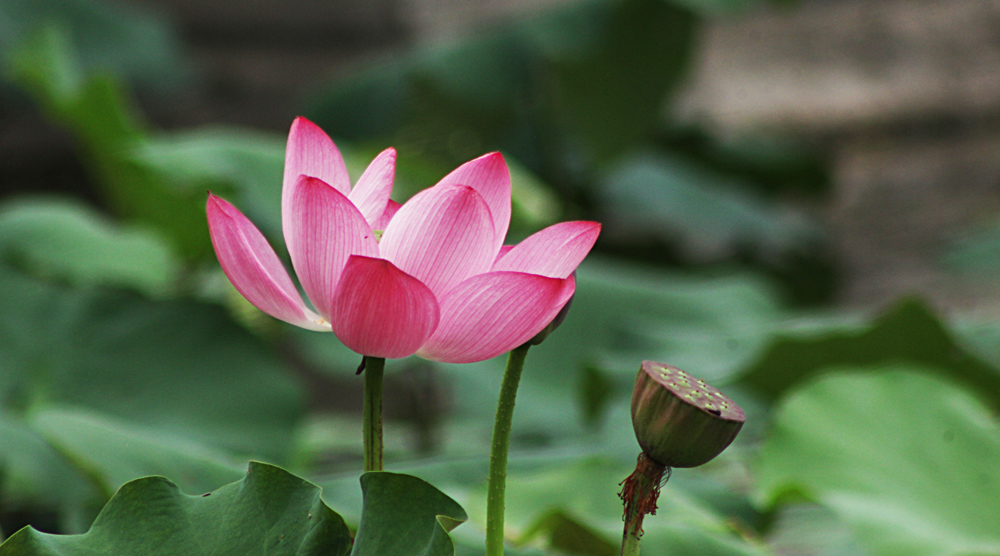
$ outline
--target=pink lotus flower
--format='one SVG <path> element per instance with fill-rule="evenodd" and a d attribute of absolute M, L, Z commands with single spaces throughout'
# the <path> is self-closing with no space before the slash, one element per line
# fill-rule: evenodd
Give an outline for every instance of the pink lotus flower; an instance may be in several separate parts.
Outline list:
<path fill-rule="evenodd" d="M 550 323 L 575 292 L 574 271 L 593 246 L 601 229 L 597 222 L 565 222 L 548 227 L 515 246 L 503 246 L 511 211 L 510 175 L 502 156 L 493 152 L 462 165 L 432 187 L 417 194 L 402 206 L 388 200 L 394 175 L 395 151 L 390 148 L 377 156 L 352 189 L 340 152 L 320 128 L 300 117 L 293 123 L 287 145 L 282 198 L 283 233 L 295 271 L 316 312 L 306 306 L 277 256 L 258 229 L 230 203 L 210 194 L 206 207 L 212 241 L 221 266 L 237 290 L 254 305 L 271 316 L 308 329 L 331 331 L 351 350 L 370 357 L 399 358 L 415 354 L 436 361 L 459 363 L 489 359 L 527 342 Z"/>

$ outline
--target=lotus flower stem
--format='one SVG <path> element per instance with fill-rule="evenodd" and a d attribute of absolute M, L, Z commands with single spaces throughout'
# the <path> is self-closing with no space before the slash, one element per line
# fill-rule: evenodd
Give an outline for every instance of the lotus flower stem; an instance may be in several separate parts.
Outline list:
<path fill-rule="evenodd" d="M 638 556 L 640 552 L 640 540 L 642 533 L 642 525 L 644 517 L 648 514 L 655 514 L 657 507 L 657 502 L 661 486 L 665 482 L 664 476 L 669 479 L 671 472 L 671 468 L 661 465 L 650 458 L 642 452 L 638 458 L 636 469 L 629 477 L 622 482 L 622 490 L 619 495 L 625 505 L 624 520 L 624 527 L 621 552 L 620 556 Z"/>
<path fill-rule="evenodd" d="M 383 433 L 382 404 L 382 389 L 385 358 L 365 357 L 363 363 L 364 377 L 363 414 L 364 455 L 365 472 L 383 470 Z"/>
<path fill-rule="evenodd" d="M 506 478 L 510 435 L 516 396 L 527 352 L 531 344 L 525 344 L 510 351 L 508 357 L 499 397 L 492 440 L 488 485 L 486 542 L 486 556 L 502 556 L 504 552 L 504 522 Z"/>

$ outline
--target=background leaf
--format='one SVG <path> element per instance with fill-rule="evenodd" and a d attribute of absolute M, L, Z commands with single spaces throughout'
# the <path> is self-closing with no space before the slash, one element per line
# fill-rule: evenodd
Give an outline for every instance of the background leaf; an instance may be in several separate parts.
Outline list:
<path fill-rule="evenodd" d="M 406 475 L 383 472 L 365 473 L 361 479 L 364 507 L 351 556 L 449 556 L 455 552 L 447 533 L 468 519 L 464 510 L 452 499 L 421 479 Z"/>
<path fill-rule="evenodd" d="M 916 298 L 908 298 L 899 301 L 867 326 L 852 326 L 784 333 L 774 339 L 759 357 L 742 372 L 738 381 L 770 399 L 832 367 L 885 365 L 905 362 L 936 370 L 983 392 L 994 406 L 1000 408 L 1000 372 L 961 344 L 923 301 Z"/>
<path fill-rule="evenodd" d="M 224 556 L 334 556 L 347 554 L 351 544 L 350 532 L 340 517 L 322 502 L 317 487 L 279 468 L 260 463 L 251 463 L 244 479 L 209 494 L 194 496 L 185 495 L 171 482 L 159 476 L 139 479 L 123 486 L 107 505 L 87 533 L 80 535 L 48 535 L 26 527 L 0 545 L 0 556 L 67 556 L 89 554 L 141 554 L 151 556 L 189 556 L 201 554 Z"/>
<path fill-rule="evenodd" d="M 38 198 L 7 202 L 0 207 L 0 259 L 16 264 L 36 275 L 61 280 L 78 286 L 105 285 L 125 287 L 153 295 L 166 293 L 175 287 L 179 277 L 180 264 L 169 247 L 158 234 L 144 227 L 115 224 L 82 204 L 65 200 Z"/>
<path fill-rule="evenodd" d="M 771 506 L 783 504 L 791 493 L 801 494 L 830 508 L 852 528 L 858 540 L 874 554 L 919 556 L 923 555 L 1000 554 L 1000 452 L 1000 425 L 979 399 L 943 379 L 909 367 L 891 368 L 878 373 L 838 372 L 805 383 L 778 406 L 773 428 L 760 454 L 756 492 L 759 501 Z"/>
<path fill-rule="evenodd" d="M 243 472 L 232 456 L 177 435 L 166 434 L 151 427 L 142 427 L 126 422 L 119 422 L 91 411 L 61 408 L 41 410 L 30 414 L 30 426 L 63 456 L 85 473 L 108 497 L 121 485 L 135 478 L 150 475 L 168 476 L 182 489 L 192 492 L 207 492 L 238 479 Z"/>

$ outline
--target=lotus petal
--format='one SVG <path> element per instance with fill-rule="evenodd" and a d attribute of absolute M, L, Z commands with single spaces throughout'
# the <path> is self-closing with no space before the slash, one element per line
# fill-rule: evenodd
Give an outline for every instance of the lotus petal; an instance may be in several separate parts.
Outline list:
<path fill-rule="evenodd" d="M 331 310 L 334 334 L 351 350 L 370 357 L 398 358 L 410 356 L 421 346 L 437 327 L 440 315 L 438 303 L 430 289 L 418 280 L 400 270 L 388 260 L 355 255 L 349 258 L 335 293 Z"/>

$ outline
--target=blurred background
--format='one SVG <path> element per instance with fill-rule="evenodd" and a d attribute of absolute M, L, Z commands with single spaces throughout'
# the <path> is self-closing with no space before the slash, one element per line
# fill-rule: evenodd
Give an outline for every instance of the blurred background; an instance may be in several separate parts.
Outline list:
<path fill-rule="evenodd" d="M 188 492 L 207 491 L 238 477 L 248 456 L 284 465 L 324 485 L 327 501 L 350 521 L 357 516 L 360 443 L 358 360 L 331 336 L 294 330 L 255 311 L 229 286 L 212 253 L 204 217 L 205 190 L 221 194 L 254 220 L 282 256 L 279 201 L 285 135 L 295 115 L 307 116 L 335 138 L 355 179 L 375 154 L 391 144 L 400 152 L 393 198 L 402 201 L 469 159 L 499 149 L 510 163 L 515 187 L 512 242 L 558 220 L 595 219 L 605 224 L 600 242 L 580 272 L 577 298 L 566 325 L 530 354 L 516 420 L 514 468 L 524 489 L 512 493 L 511 537 L 525 554 L 614 554 L 617 482 L 629 473 L 637 449 L 629 431 L 627 401 L 639 360 L 660 359 L 717 383 L 746 407 L 752 421 L 735 446 L 708 469 L 678 474 L 665 491 L 666 518 L 646 520 L 651 553 L 698 554 L 999 554 L 1000 446 L 1000 326 L 1000 4 L 986 0 L 478 0 L 273 0 L 200 2 L 193 0 L 0 0 L 0 531 L 9 534 L 27 523 L 48 531 L 81 532 L 119 484 L 139 476 L 164 473 Z M 474 521 L 455 531 L 459 554 L 481 554 L 481 499 L 490 425 L 502 361 L 451 367 L 412 359 L 388 367 L 389 466 L 427 477 L 465 505 Z M 955 483 L 981 486 L 953 497 L 939 469 L 948 469 Z M 944 523 L 925 539 L 900 523 Z M 908 481 L 873 456 L 896 453 Z M 911 423 L 914 412 L 940 418 Z M 806 442 L 822 429 L 826 444 Z M 837 466 L 848 445 L 858 452 Z"/>

